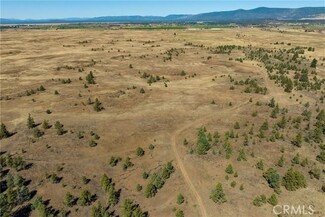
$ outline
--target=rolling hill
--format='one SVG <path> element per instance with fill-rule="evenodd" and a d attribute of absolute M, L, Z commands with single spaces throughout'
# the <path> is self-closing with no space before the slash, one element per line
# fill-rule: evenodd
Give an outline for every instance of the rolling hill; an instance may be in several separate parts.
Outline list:
<path fill-rule="evenodd" d="M 227 11 L 204 13 L 192 15 L 180 14 L 176 15 L 160 16 L 107 16 L 88 18 L 76 18 L 54 19 L 46 19 L 34 20 L 30 19 L 24 20 L 1 18 L 0 20 L 1 24 L 17 24 L 40 23 L 57 23 L 90 22 L 111 22 L 134 23 L 159 22 L 216 22 L 229 23 L 234 22 L 238 23 L 257 22 L 264 22 L 277 20 L 280 21 L 314 20 L 325 20 L 325 7 L 306 7 L 293 9 L 291 8 L 274 8 L 260 7 L 255 9 L 247 10 L 240 9 L 232 11 Z"/>

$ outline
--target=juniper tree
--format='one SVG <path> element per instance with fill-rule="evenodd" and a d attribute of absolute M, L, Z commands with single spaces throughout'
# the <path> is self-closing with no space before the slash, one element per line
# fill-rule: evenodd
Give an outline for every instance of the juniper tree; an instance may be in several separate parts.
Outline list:
<path fill-rule="evenodd" d="M 228 200 L 226 198 L 225 196 L 225 192 L 224 194 L 223 188 L 221 184 L 222 183 L 218 183 L 215 187 L 211 192 L 210 195 L 210 199 L 214 202 L 219 204 L 224 203 Z"/>
<path fill-rule="evenodd" d="M 0 129 L 0 139 L 9 137 L 10 136 L 10 132 L 7 130 L 6 126 L 2 123 L 1 122 Z"/>
<path fill-rule="evenodd" d="M 255 198 L 252 203 L 254 204 L 252 205 L 259 207 L 266 203 L 267 201 L 266 197 L 263 193 L 262 195 L 260 195 L 256 197 Z"/>
<path fill-rule="evenodd" d="M 285 86 L 285 92 L 289 92 L 290 93 L 292 91 L 293 87 L 293 83 L 291 79 L 288 79 Z"/>
<path fill-rule="evenodd" d="M 177 196 L 177 204 L 179 204 L 179 205 L 183 203 L 185 200 L 184 201 L 184 197 L 180 192 Z"/>
<path fill-rule="evenodd" d="M 42 124 L 43 129 L 49 129 L 51 127 L 48 120 L 44 120 Z"/>
<path fill-rule="evenodd" d="M 164 167 L 162 172 L 162 176 L 164 179 L 168 179 L 170 176 L 175 170 L 175 169 L 171 162 L 168 162 Z"/>
<path fill-rule="evenodd" d="M 293 169 L 294 168 L 290 168 L 286 173 L 283 178 L 283 182 L 282 183 L 286 189 L 290 191 L 294 191 L 300 188 L 304 188 L 307 186 L 305 178 L 303 174 L 298 171 Z"/>
<path fill-rule="evenodd" d="M 233 189 L 236 185 L 237 184 L 236 181 L 232 181 L 230 184 L 230 185 Z"/>
<path fill-rule="evenodd" d="M 98 202 L 97 206 L 95 205 L 92 207 L 91 212 L 91 216 L 94 217 L 109 217 L 113 216 L 113 213 L 109 212 L 106 208 L 102 206 L 100 202 Z"/>
<path fill-rule="evenodd" d="M 71 207 L 74 205 L 75 198 L 73 196 L 70 192 L 67 192 L 64 197 L 64 198 L 63 202 L 66 206 Z"/>
<path fill-rule="evenodd" d="M 321 174 L 321 170 L 318 168 L 314 168 L 310 170 L 309 173 L 310 177 L 313 178 L 320 179 Z"/>
<path fill-rule="evenodd" d="M 284 163 L 284 156 L 282 155 L 280 159 L 278 161 L 276 165 L 280 167 L 283 167 Z"/>
<path fill-rule="evenodd" d="M 85 185 L 89 183 L 90 179 L 89 180 L 86 176 L 82 176 L 81 180 L 84 185 L 85 183 Z"/>
<path fill-rule="evenodd" d="M 145 151 L 140 147 L 139 146 L 136 150 L 136 152 L 137 156 L 141 156 L 140 157 L 144 155 L 145 153 Z"/>
<path fill-rule="evenodd" d="M 90 140 L 89 145 L 90 147 L 94 147 L 98 145 L 97 144 L 94 140 Z"/>
<path fill-rule="evenodd" d="M 96 112 L 98 112 L 104 109 L 104 106 L 103 108 L 102 104 L 98 99 L 97 97 L 95 100 L 94 106 L 93 107 Z"/>
<path fill-rule="evenodd" d="M 110 159 L 109 163 L 111 167 L 112 167 L 116 166 L 118 162 L 122 160 L 121 157 L 116 156 L 112 156 Z"/>
<path fill-rule="evenodd" d="M 36 138 L 42 137 L 41 136 L 45 133 L 43 132 L 37 128 L 34 128 L 33 131 L 33 136 Z"/>
<path fill-rule="evenodd" d="M 239 152 L 239 156 L 238 154 L 237 160 L 240 161 L 242 160 L 247 161 L 247 159 L 244 149 L 240 149 Z"/>
<path fill-rule="evenodd" d="M 104 191 L 107 192 L 112 185 L 112 179 L 108 178 L 109 177 L 105 174 L 104 174 L 101 179 L 101 186 Z"/>
<path fill-rule="evenodd" d="M 94 79 L 95 78 L 91 70 L 87 76 L 86 75 L 86 80 L 88 84 L 95 84 L 96 83 Z"/>
<path fill-rule="evenodd" d="M 157 189 L 161 189 L 164 186 L 165 182 L 165 176 L 164 178 L 162 177 L 158 174 L 154 173 L 154 175 L 153 173 L 150 180 L 150 184 L 151 182 Z"/>
<path fill-rule="evenodd" d="M 234 126 L 234 129 L 240 129 L 240 126 L 238 122 L 236 122 Z"/>
<path fill-rule="evenodd" d="M 123 168 L 123 170 L 127 170 L 128 168 L 133 166 L 135 164 L 132 163 L 130 158 L 128 156 L 125 160 L 125 161 L 122 166 Z"/>
<path fill-rule="evenodd" d="M 263 173 L 263 177 L 265 178 L 268 183 L 270 187 L 276 190 L 280 188 L 280 182 L 281 178 L 277 171 L 275 169 L 271 168 L 270 168 L 265 172 Z"/>
<path fill-rule="evenodd" d="M 200 128 L 198 134 L 197 148 L 197 152 L 199 155 L 203 155 L 207 153 L 206 152 L 210 149 L 210 145 L 208 141 L 207 137 L 204 131 L 204 128 Z"/>
<path fill-rule="evenodd" d="M 125 200 L 122 207 L 122 213 L 121 217 L 146 217 L 148 216 L 147 213 L 142 211 L 141 207 L 134 201 L 129 199 L 125 199 Z"/>
<path fill-rule="evenodd" d="M 147 179 L 149 177 L 149 173 L 148 173 L 144 171 L 142 175 L 143 180 L 144 179 Z"/>
<path fill-rule="evenodd" d="M 54 126 L 57 131 L 57 135 L 63 135 L 65 131 L 64 130 L 63 125 L 58 121 L 57 121 Z"/>
<path fill-rule="evenodd" d="M 245 133 L 243 144 L 244 146 L 248 146 L 249 144 L 248 137 Z"/>
<path fill-rule="evenodd" d="M 33 118 L 32 118 L 30 114 L 28 116 L 27 122 L 27 126 L 28 128 L 32 128 L 35 127 L 35 122 Z"/>
<path fill-rule="evenodd" d="M 300 164 L 300 156 L 298 152 L 292 159 L 291 162 L 294 164 Z"/>
<path fill-rule="evenodd" d="M 274 206 L 278 204 L 278 200 L 276 195 L 274 194 L 273 194 L 270 196 L 271 197 L 267 199 L 267 202 L 273 206 Z"/>
<path fill-rule="evenodd" d="M 274 108 L 275 106 L 275 100 L 273 97 L 270 101 L 270 103 L 268 105 L 269 107 Z"/>
<path fill-rule="evenodd" d="M 264 170 L 264 165 L 263 160 L 261 160 L 257 162 L 256 167 L 257 168 L 261 170 Z"/>
<path fill-rule="evenodd" d="M 183 210 L 179 209 L 176 209 L 175 213 L 175 217 L 184 217 L 184 213 Z"/>
<path fill-rule="evenodd" d="M 319 155 L 316 156 L 316 160 L 324 164 L 325 164 L 325 151 L 321 151 Z"/>
<path fill-rule="evenodd" d="M 136 189 L 138 192 L 142 190 L 142 186 L 139 184 L 137 184 L 136 187 Z"/>
<path fill-rule="evenodd" d="M 312 68 L 316 68 L 317 62 L 318 61 L 314 58 L 311 63 L 310 67 Z"/>
<path fill-rule="evenodd" d="M 28 201 L 30 199 L 31 195 L 31 193 L 29 191 L 28 187 L 24 185 L 23 185 L 17 188 L 17 199 L 18 204 L 22 204 L 24 201 Z"/>
<path fill-rule="evenodd" d="M 293 139 L 292 144 L 298 147 L 301 147 L 302 142 L 303 138 L 302 139 L 302 134 L 299 132 L 296 136 L 294 140 Z"/>
<path fill-rule="evenodd" d="M 107 194 L 107 201 L 110 206 L 115 206 L 119 201 L 119 192 L 115 191 L 115 189 L 114 185 L 110 185 L 112 186 L 108 189 Z"/>
<path fill-rule="evenodd" d="M 46 90 L 42 84 L 39 88 L 39 91 L 45 91 Z"/>
<path fill-rule="evenodd" d="M 229 174 L 233 174 L 234 170 L 233 172 L 233 168 L 231 164 L 230 164 L 226 167 L 225 172 Z"/>
<path fill-rule="evenodd" d="M 154 197 L 158 191 L 157 187 L 152 183 L 150 183 L 146 186 L 145 193 L 145 197 L 148 198 Z"/>
<path fill-rule="evenodd" d="M 154 149 L 154 145 L 153 144 L 149 144 L 148 146 L 149 150 L 153 150 Z"/>
<path fill-rule="evenodd" d="M 80 195 L 79 199 L 78 200 L 78 204 L 81 206 L 86 206 L 90 205 L 93 199 L 93 197 L 89 191 L 87 190 L 83 190 Z"/>

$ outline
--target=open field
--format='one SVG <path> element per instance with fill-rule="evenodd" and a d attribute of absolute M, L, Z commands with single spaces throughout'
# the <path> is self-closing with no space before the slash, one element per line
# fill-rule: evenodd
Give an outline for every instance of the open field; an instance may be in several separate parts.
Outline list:
<path fill-rule="evenodd" d="M 93 216 L 93 207 L 100 202 L 114 216 L 127 216 L 123 211 L 125 198 L 132 199 L 150 216 L 175 216 L 183 211 L 185 216 L 195 217 L 220 216 L 274 216 L 272 202 L 262 201 L 260 205 L 253 199 L 264 194 L 268 200 L 273 193 L 279 205 L 314 207 L 314 216 L 325 216 L 325 137 L 324 91 L 325 81 L 325 50 L 324 31 L 306 32 L 302 29 L 288 29 L 279 27 L 267 29 L 247 28 L 184 29 L 156 30 L 51 29 L 45 30 L 1 30 L 1 121 L 10 133 L 1 140 L 1 191 L 8 191 L 8 174 L 18 174 L 28 180 L 25 184 L 33 195 L 8 209 L 17 216 L 38 216 L 41 209 L 32 210 L 31 205 L 39 195 L 46 203 L 46 212 L 56 215 L 67 213 L 71 216 Z M 283 180 L 291 167 L 304 177 L 305 184 L 290 190 Z M 227 201 L 215 202 L 211 199 L 211 192 L 220 182 Z M 275 168 L 280 178 L 273 186 L 265 175 L 269 168 Z M 16 158 L 20 156 L 27 166 L 16 170 L 8 160 L 9 156 Z M 95 195 L 87 205 L 80 204 L 80 194 L 84 189 Z M 104 174 L 113 179 L 112 190 L 105 192 L 101 179 Z M 155 173 L 163 180 L 163 186 L 149 188 Z M 68 206 L 63 203 L 67 191 L 77 199 Z M 174 166 L 169 175 L 165 176 L 168 161 Z M 183 203 L 177 205 L 177 197 L 180 192 L 185 198 Z M 28 129 L 27 120 L 29 115 L 36 121 Z M 121 158 L 115 167 L 110 161 L 112 157 Z M 145 151 L 143 156 L 136 151 L 139 146 Z M 310 66 L 313 59 L 317 60 L 317 67 Z M 225 171 L 230 163 L 234 172 Z M 262 161 L 264 166 L 257 169 L 256 164 Z M 142 178 L 145 171 L 150 175 L 147 179 Z M 48 120 L 49 127 L 44 126 L 43 120 Z M 125 162 L 128 156 L 132 164 Z M 287 68 L 279 63 L 290 64 Z M 112 198 L 117 199 L 117 203 L 112 202 Z"/>

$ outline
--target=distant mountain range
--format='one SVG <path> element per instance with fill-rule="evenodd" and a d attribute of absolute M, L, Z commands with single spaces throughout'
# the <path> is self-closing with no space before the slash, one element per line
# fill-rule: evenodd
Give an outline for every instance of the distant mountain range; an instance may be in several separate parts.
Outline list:
<path fill-rule="evenodd" d="M 53 19 L 40 19 L 36 20 L 30 19 L 22 20 L 16 19 L 0 18 L 0 24 L 25 24 L 48 23 L 74 23 L 97 22 L 129 23 L 138 23 L 171 22 L 177 22 L 181 23 L 188 22 L 204 22 L 227 23 L 251 23 L 258 22 L 258 23 L 270 21 L 288 21 L 311 20 L 316 20 L 325 21 L 325 7 L 306 7 L 293 9 L 291 8 L 275 8 L 259 7 L 259 8 L 248 10 L 238 9 L 240 10 L 205 13 L 190 15 L 181 14 L 179 15 L 157 16 L 108 16 L 88 18 L 75 18 Z"/>

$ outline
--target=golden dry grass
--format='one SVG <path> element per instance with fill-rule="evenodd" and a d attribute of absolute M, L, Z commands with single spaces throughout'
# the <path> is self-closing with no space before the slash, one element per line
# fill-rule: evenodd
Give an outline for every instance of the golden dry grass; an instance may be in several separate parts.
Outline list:
<path fill-rule="evenodd" d="M 28 162 L 34 163 L 31 168 L 19 173 L 31 180 L 30 189 L 36 189 L 55 208 L 63 207 L 62 201 L 65 193 L 69 191 L 77 196 L 85 188 L 98 195 L 98 200 L 105 202 L 105 196 L 100 187 L 100 177 L 105 173 L 115 181 L 117 187 L 122 189 L 121 198 L 133 198 L 152 216 L 173 216 L 173 206 L 184 210 L 186 216 L 274 216 L 270 204 L 257 208 L 250 202 L 259 194 L 273 194 L 260 171 L 253 168 L 258 159 L 263 159 L 270 168 L 281 155 L 280 148 L 285 144 L 288 161 L 297 152 L 314 160 L 317 153 L 312 147 L 305 147 L 296 151 L 290 144 L 264 142 L 248 147 L 256 156 L 243 163 L 236 160 L 239 147 L 234 146 L 234 155 L 229 161 L 220 156 L 209 155 L 201 157 L 189 153 L 189 149 L 182 144 L 185 137 L 194 144 L 198 128 L 205 125 L 209 131 L 217 130 L 222 134 L 232 128 L 235 121 L 261 124 L 269 113 L 265 107 L 257 108 L 255 102 L 260 101 L 264 106 L 273 96 L 282 107 L 288 108 L 291 114 L 300 114 L 303 108 L 302 103 L 310 102 L 313 106 L 318 100 L 317 95 L 297 92 L 289 94 L 268 79 L 265 69 L 259 67 L 257 62 L 247 61 L 243 63 L 228 60 L 228 55 L 211 54 L 207 49 L 183 45 L 187 42 L 209 46 L 229 44 L 269 48 L 277 47 L 307 46 L 315 47 L 317 51 L 304 54 L 318 59 L 324 57 L 325 42 L 323 33 L 285 29 L 283 33 L 274 28 L 269 31 L 249 28 L 204 30 L 167 30 L 147 31 L 125 30 L 7 30 L 1 32 L 1 122 L 5 123 L 10 131 L 18 132 L 13 136 L 1 141 L 1 149 L 10 153 L 18 153 Z M 279 204 L 314 204 L 319 216 L 324 215 L 324 193 L 320 193 L 321 181 L 308 178 L 308 187 L 295 192 L 283 191 L 279 197 Z M 177 170 L 153 199 L 148 199 L 134 188 L 138 183 L 145 187 L 147 180 L 142 179 L 143 171 L 155 171 L 168 161 L 172 161 Z M 45 130 L 45 135 L 35 140 L 25 125 L 29 112 L 39 124 L 46 119 L 52 124 L 59 120 L 68 132 L 59 137 L 53 128 Z M 242 89 L 229 90 L 230 84 L 228 74 L 239 80 L 251 76 L 258 79 L 261 85 L 266 86 L 270 92 L 266 95 L 242 93 Z M 214 204 L 209 198 L 210 189 L 218 182 L 223 183 L 228 202 L 221 205 Z M 106 162 L 113 156 L 130 157 L 135 166 L 123 172 L 120 162 L 117 167 L 111 168 Z M 230 162 L 238 172 L 237 185 L 234 189 L 229 184 L 233 178 L 226 182 L 224 169 Z M 168 88 L 162 80 L 149 86 L 138 71 L 166 77 Z M 63 178 L 60 184 L 52 184 L 45 179 L 45 173 L 54 172 L 59 164 L 65 168 L 57 174 Z M 172 61 L 163 61 L 164 53 L 171 48 L 184 48 L 186 53 L 173 56 Z M 96 113 L 87 101 L 89 97 L 93 100 L 98 97 L 105 109 Z M 90 207 L 76 209 L 72 208 L 70 216 L 90 216 Z M 101 137 L 96 147 L 92 148 L 88 146 L 92 129 Z M 30 96 L 19 96 L 27 90 L 35 89 L 42 84 L 47 90 Z M 85 77 L 92 70 L 97 84 L 84 88 Z M 176 205 L 176 196 L 180 191 L 185 196 L 186 204 Z M 145 157 L 137 157 L 134 150 L 139 146 L 146 150 Z M 85 186 L 81 181 L 83 175 L 92 180 Z M 71 84 L 62 84 L 58 79 L 72 79 Z M 76 138 L 79 131 L 85 131 L 85 139 Z M 323 65 L 317 70 L 324 79 L 325 71 Z M 197 74 L 186 79 L 179 75 L 183 69 L 187 76 Z M 259 111 L 258 118 L 252 118 L 251 113 L 255 110 Z M 146 147 L 151 143 L 155 145 L 155 149 L 151 151 Z M 244 192 L 239 190 L 240 183 L 245 185 Z M 286 170 L 280 167 L 279 172 L 283 175 Z M 285 45 L 273 45 L 277 42 L 285 42 Z M 45 114 L 48 108 L 53 114 Z M 121 201 L 115 209 L 120 210 Z M 66 65 L 75 68 L 67 70 Z M 233 103 L 232 107 L 227 106 L 229 102 Z M 143 87 L 145 94 L 139 92 Z M 78 68 L 85 68 L 79 73 Z M 54 95 L 56 89 L 60 94 Z M 252 97 L 253 103 L 248 102 Z M 32 216 L 38 215 L 33 211 Z"/>

